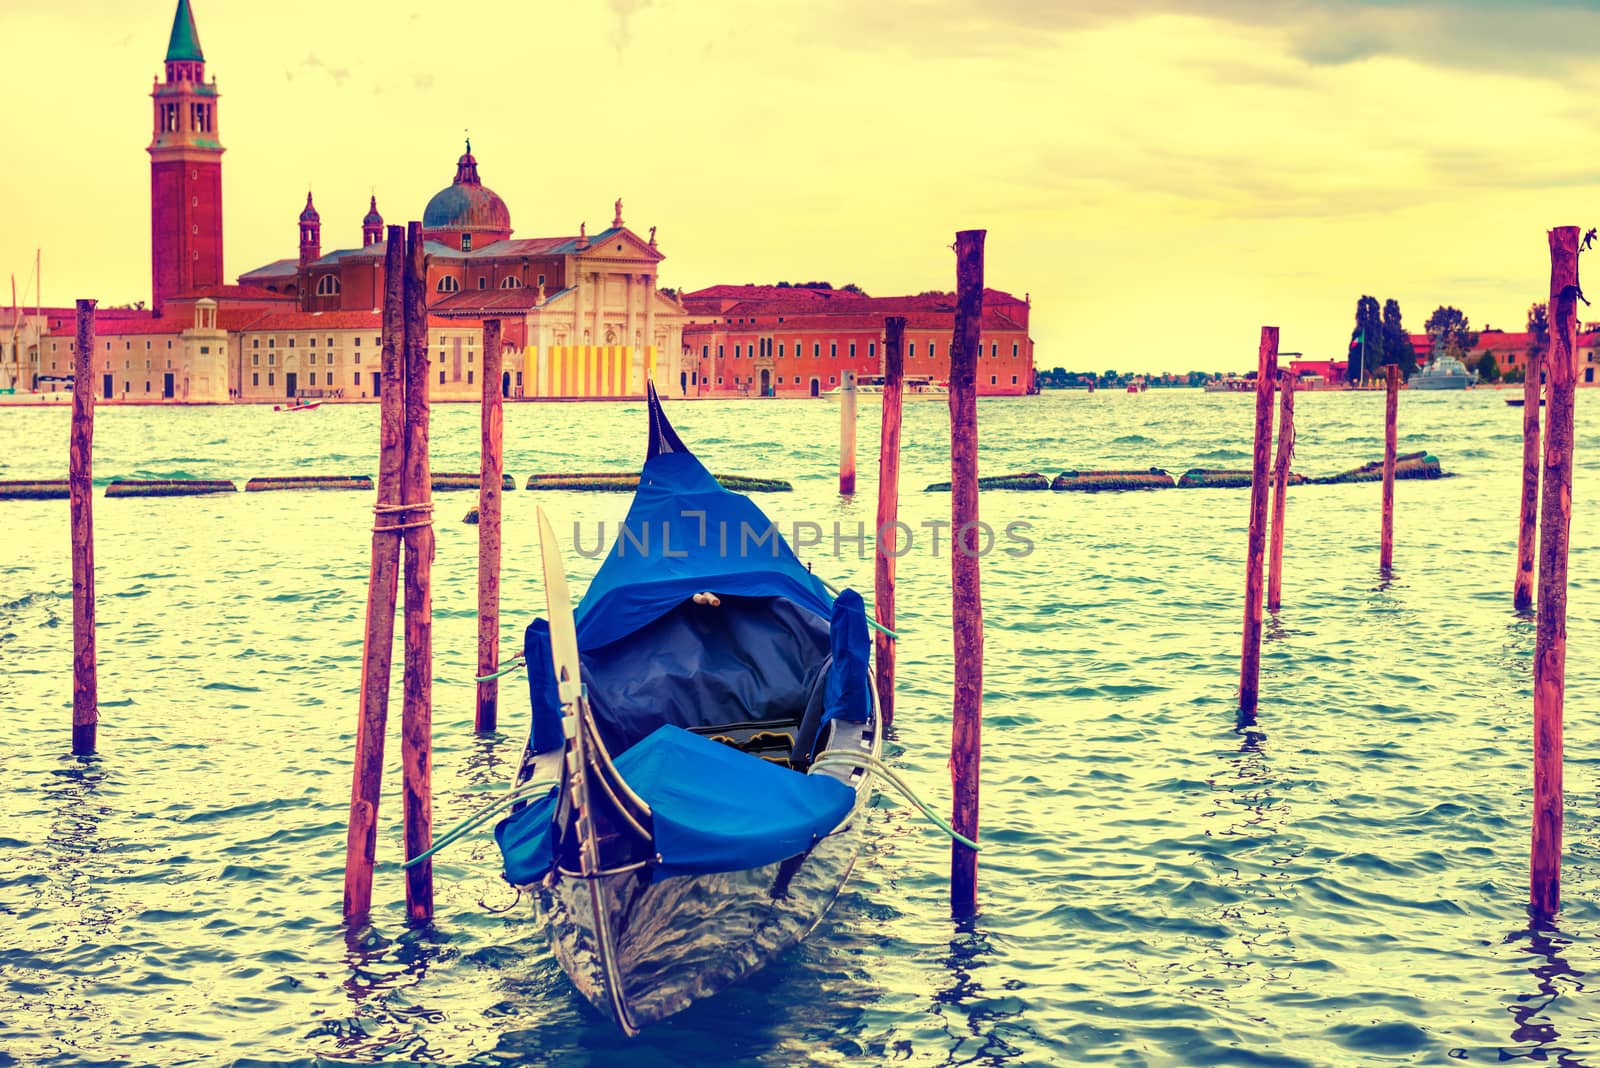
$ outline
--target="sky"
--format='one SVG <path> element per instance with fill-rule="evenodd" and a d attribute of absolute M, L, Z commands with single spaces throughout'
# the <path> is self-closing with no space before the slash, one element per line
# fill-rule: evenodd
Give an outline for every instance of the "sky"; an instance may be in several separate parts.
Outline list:
<path fill-rule="evenodd" d="M 227 278 L 297 252 L 296 219 L 310 188 L 322 217 L 324 251 L 357 244 L 370 193 L 390 224 L 418 218 L 429 196 L 449 183 L 468 129 L 484 182 L 508 202 L 516 237 L 604 228 L 620 195 L 630 228 L 659 227 L 660 284 L 691 289 L 721 283 L 827 280 L 884 295 L 954 288 L 954 231 L 987 229 L 987 284 L 1031 298 L 1038 366 L 1159 372 L 1253 367 L 1261 325 L 1280 326 L 1284 351 L 1343 358 L 1358 296 L 1398 299 L 1414 332 L 1440 303 L 1462 307 L 1475 327 L 1517 328 L 1548 286 L 1548 228 L 1600 225 L 1599 0 L 1081 0 L 918 0 L 878 4 L 849 0 L 579 0 L 445 4 L 192 0 L 209 76 L 219 82 Z M 6 49 L 0 269 L 31 295 L 35 248 L 42 249 L 45 304 L 95 296 L 104 306 L 149 299 L 149 84 L 162 69 L 174 0 L 6 0 L 0 18 Z"/>

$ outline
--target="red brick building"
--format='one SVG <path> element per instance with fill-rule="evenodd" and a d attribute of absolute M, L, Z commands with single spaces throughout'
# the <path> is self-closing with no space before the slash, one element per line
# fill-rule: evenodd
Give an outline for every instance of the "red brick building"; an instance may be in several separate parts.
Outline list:
<path fill-rule="evenodd" d="M 719 285 L 683 295 L 683 303 L 691 318 L 683 330 L 684 356 L 679 390 L 697 395 L 817 396 L 839 385 L 846 370 L 861 376 L 881 374 L 884 318 L 905 316 L 905 374 L 948 382 L 955 313 L 954 294 L 930 293 L 917 296 L 873 298 L 852 291 L 801 287 Z M 985 293 L 977 384 L 980 395 L 1022 395 L 1033 389 L 1033 343 L 1027 332 L 1031 302 L 990 288 Z"/>
<path fill-rule="evenodd" d="M 151 161 L 152 251 L 152 306 L 159 311 L 170 298 L 202 287 L 223 285 L 223 221 L 221 191 L 221 147 L 217 131 L 217 86 L 204 80 L 204 58 L 188 0 L 179 0 L 165 58 L 165 82 L 153 84 L 153 137 L 148 149 Z"/>

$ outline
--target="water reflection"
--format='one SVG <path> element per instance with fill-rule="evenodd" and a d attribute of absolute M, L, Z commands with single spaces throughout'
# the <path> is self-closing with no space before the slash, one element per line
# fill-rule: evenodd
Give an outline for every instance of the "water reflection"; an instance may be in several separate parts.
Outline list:
<path fill-rule="evenodd" d="M 346 930 L 345 979 L 341 985 L 353 1008 L 347 1017 L 323 1020 L 307 1035 L 308 1039 L 330 1038 L 332 1049 L 341 1056 L 365 1059 L 404 1058 L 413 1060 L 434 1059 L 444 1056 L 444 1049 L 431 1045 L 423 1029 L 447 1019 L 444 1010 L 409 1001 L 410 990 L 420 989 L 432 965 L 453 954 L 447 942 L 432 928 L 409 929 L 397 939 L 388 939 L 371 926 Z M 314 1043 L 320 1053 L 326 1048 Z"/>
<path fill-rule="evenodd" d="M 1561 1037 L 1556 1027 L 1553 1009 L 1560 998 L 1584 992 L 1583 973 L 1572 966 L 1563 955 L 1572 947 L 1573 941 L 1554 926 L 1540 926 L 1537 919 L 1528 930 L 1511 933 L 1505 941 L 1539 960 L 1529 971 L 1536 982 L 1536 993 L 1518 995 L 1507 1009 L 1516 1025 L 1510 1036 L 1512 1047 L 1500 1049 L 1501 1060 L 1524 1059 L 1554 1064 L 1562 1068 L 1588 1068 L 1596 1062 L 1582 1059 L 1571 1047 L 1560 1045 Z"/>
<path fill-rule="evenodd" d="M 1017 1022 L 1023 1017 L 1026 1005 L 1022 998 L 1011 993 L 989 994 L 980 979 L 999 951 L 991 944 L 991 933 L 979 927 L 975 919 L 955 920 L 956 935 L 949 943 L 949 952 L 940 960 L 950 977 L 949 985 L 935 992 L 932 1010 L 939 1018 L 950 1043 L 944 1065 L 999 1065 L 1023 1055 L 1024 1050 L 1006 1040 L 1002 1032 L 1020 1037 L 1033 1035 L 1030 1028 Z M 1002 983 L 1005 991 L 1020 989 L 1021 983 Z"/>

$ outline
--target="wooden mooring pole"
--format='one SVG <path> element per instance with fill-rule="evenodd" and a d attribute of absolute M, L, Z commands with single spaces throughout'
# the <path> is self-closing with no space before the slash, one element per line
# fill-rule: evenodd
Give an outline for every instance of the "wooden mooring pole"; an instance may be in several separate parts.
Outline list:
<path fill-rule="evenodd" d="M 483 383 L 481 409 L 481 466 L 479 500 L 478 612 L 478 677 L 485 678 L 498 670 L 503 438 L 501 323 L 497 318 L 483 321 Z M 480 732 L 495 731 L 497 723 L 498 679 L 477 682 L 475 729 Z"/>
<path fill-rule="evenodd" d="M 1563 827 L 1563 734 L 1567 576 L 1573 476 L 1576 315 L 1579 227 L 1567 226 L 1550 230 L 1551 276 L 1549 306 L 1551 348 L 1549 355 L 1547 412 L 1541 509 L 1534 689 L 1534 806 L 1530 874 L 1530 906 L 1539 917 L 1553 917 L 1560 907 L 1560 873 Z"/>
<path fill-rule="evenodd" d="M 350 925 L 365 924 L 370 912 L 377 820 L 381 788 L 402 535 L 400 506 L 404 447 L 404 316 L 405 230 L 399 226 L 387 227 L 381 348 L 379 470 L 371 554 L 361 690 L 345 868 L 344 919 Z"/>
<path fill-rule="evenodd" d="M 892 631 L 895 626 L 895 570 L 899 550 L 898 495 L 903 376 L 903 334 L 905 317 L 887 317 L 884 326 L 883 384 L 876 537 L 874 613 L 879 626 Z M 895 642 L 889 635 L 880 631 L 875 633 L 876 679 L 880 706 L 885 724 L 892 725 L 894 713 Z"/>
<path fill-rule="evenodd" d="M 840 441 L 839 491 L 841 495 L 854 495 L 856 482 L 857 386 L 855 371 L 845 371 L 842 375 L 840 404 L 841 418 Z"/>
<path fill-rule="evenodd" d="M 952 591 L 954 682 L 952 749 L 950 762 L 954 796 L 952 825 L 956 831 L 975 842 L 979 840 L 981 729 L 983 670 L 983 636 L 980 585 L 980 547 L 976 415 L 976 371 L 982 320 L 985 230 L 957 232 L 957 305 L 950 365 L 950 391 L 952 494 Z M 977 853 L 953 840 L 951 859 L 951 905 L 957 915 L 971 915 L 977 908 Z"/>
<path fill-rule="evenodd" d="M 431 847 L 431 566 L 434 554 L 429 453 L 429 354 L 425 256 L 420 222 L 410 222 L 407 233 L 404 299 L 406 378 L 405 415 L 405 458 L 401 492 L 406 516 L 404 584 L 404 700 L 402 724 L 402 766 L 406 857 L 417 857 Z M 434 910 L 431 859 L 407 868 L 407 915 L 414 924 L 430 921 Z"/>
<path fill-rule="evenodd" d="M 1260 650 L 1262 623 L 1262 584 L 1267 528 L 1267 503 L 1270 449 L 1272 436 L 1272 410 L 1274 383 L 1277 377 L 1278 327 L 1264 326 L 1261 330 L 1258 359 L 1253 460 L 1247 550 L 1247 567 L 1239 696 L 1241 716 L 1254 716 L 1258 701 Z"/>
<path fill-rule="evenodd" d="M 1274 460 L 1274 480 L 1266 603 L 1268 612 L 1277 612 L 1281 605 L 1282 564 L 1286 516 L 1286 500 L 1294 443 L 1294 407 L 1295 377 L 1292 371 L 1281 372 L 1279 384 L 1280 404 L 1276 454 Z"/>
<path fill-rule="evenodd" d="M 76 304 L 73 405 L 69 441 L 69 497 L 74 639 L 72 753 L 85 756 L 96 752 L 98 719 L 96 621 L 92 503 L 92 448 L 94 412 L 93 363 L 95 344 L 95 299 L 79 299 Z"/>
<path fill-rule="evenodd" d="M 1540 477 L 1541 425 L 1541 382 L 1544 361 L 1542 347 L 1536 343 L 1529 348 L 1524 382 L 1522 486 L 1517 551 L 1517 567 L 1514 583 L 1513 605 L 1516 611 L 1526 611 L 1533 606 L 1535 575 L 1535 550 L 1537 534 Z"/>
<path fill-rule="evenodd" d="M 1393 557 L 1393 523 L 1394 489 L 1397 447 L 1397 411 L 1400 374 L 1398 366 L 1390 364 L 1386 369 L 1385 440 L 1383 475 L 1380 551 L 1380 570 L 1386 574 L 1392 569 Z"/>

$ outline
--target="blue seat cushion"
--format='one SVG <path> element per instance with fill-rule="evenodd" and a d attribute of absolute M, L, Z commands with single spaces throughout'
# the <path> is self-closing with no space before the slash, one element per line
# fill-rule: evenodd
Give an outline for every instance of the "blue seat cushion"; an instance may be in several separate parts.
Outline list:
<path fill-rule="evenodd" d="M 659 863 L 657 877 L 743 870 L 777 862 L 807 850 L 815 841 L 835 831 L 854 806 L 855 790 L 830 776 L 802 774 L 671 725 L 664 725 L 614 760 L 618 773 L 651 809 Z M 503 855 L 507 880 L 519 885 L 537 880 L 551 868 L 553 852 L 553 818 L 555 791 L 500 822 L 495 833 Z"/>

